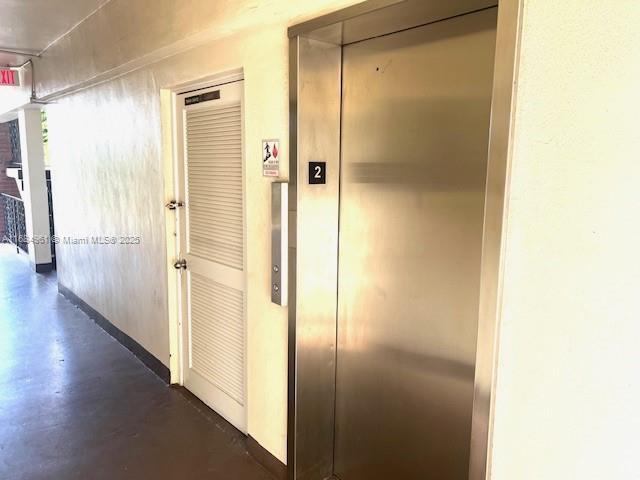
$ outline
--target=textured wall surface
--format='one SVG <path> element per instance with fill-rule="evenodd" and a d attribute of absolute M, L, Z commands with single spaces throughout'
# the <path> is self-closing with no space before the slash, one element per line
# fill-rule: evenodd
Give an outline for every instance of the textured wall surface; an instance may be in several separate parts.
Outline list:
<path fill-rule="evenodd" d="M 517 100 L 516 125 L 505 248 L 505 270 L 496 404 L 492 479 L 497 480 L 628 480 L 640 478 L 638 455 L 640 336 L 640 223 L 637 216 L 640 209 L 640 135 L 637 122 L 640 102 L 640 3 L 634 0 L 583 0 L 553 1 L 529 0 L 525 2 L 522 51 Z"/>
<path fill-rule="evenodd" d="M 270 180 L 261 176 L 261 138 L 280 138 L 284 149 L 283 174 L 287 173 L 288 115 L 288 41 L 285 28 L 299 20 L 357 2 L 352 0 L 276 1 L 135 1 L 113 0 L 46 52 L 44 59 L 36 64 L 39 95 L 52 94 L 100 75 L 119 75 L 94 86 L 60 98 L 48 106 L 50 153 L 55 172 L 54 203 L 57 235 L 78 238 L 95 235 L 140 235 L 143 245 L 58 245 L 59 281 L 168 365 L 169 361 L 169 338 L 164 227 L 164 193 L 161 136 L 160 89 L 241 68 L 245 77 L 245 149 L 247 182 L 248 368 L 248 433 L 284 462 L 286 456 L 287 310 L 270 303 Z"/>
<path fill-rule="evenodd" d="M 167 57 L 181 51 L 216 40 L 220 40 L 242 31 L 246 37 L 272 30 L 285 34 L 286 26 L 357 3 L 363 0 L 218 0 L 214 1 L 198 0 L 111 0 L 80 25 L 49 48 L 44 56 L 37 61 L 38 74 L 36 80 L 39 97 L 47 96 L 92 79 L 96 79 L 137 68 L 141 65 Z M 211 54 L 219 55 L 226 42 L 212 44 Z M 272 58 L 275 63 L 280 59 Z"/>

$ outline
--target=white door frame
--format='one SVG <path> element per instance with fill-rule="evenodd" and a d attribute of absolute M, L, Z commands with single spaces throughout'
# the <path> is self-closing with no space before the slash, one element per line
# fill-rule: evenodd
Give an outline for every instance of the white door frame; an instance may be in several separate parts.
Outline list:
<path fill-rule="evenodd" d="M 211 76 L 192 82 L 162 89 L 160 93 L 161 101 L 163 160 L 165 182 L 164 195 L 164 206 L 174 200 L 184 202 L 184 158 L 182 134 L 182 116 L 179 112 L 178 96 L 188 92 L 196 91 L 244 80 L 242 68 L 228 73 Z M 180 258 L 181 246 L 184 241 L 180 228 L 185 212 L 179 208 L 175 210 L 165 209 L 165 224 L 168 316 L 171 384 L 184 385 L 185 350 L 183 346 L 183 319 L 186 313 L 186 283 L 181 272 L 174 267 L 175 261 Z M 249 294 L 247 286 L 247 219 L 246 196 L 246 170 L 244 124 L 245 107 L 243 99 L 241 103 L 242 119 L 243 206 L 244 264 L 243 268 L 244 286 L 245 365 L 244 372 L 245 396 L 245 417 L 243 433 L 246 433 L 247 414 L 249 406 L 248 384 L 247 299 Z"/>

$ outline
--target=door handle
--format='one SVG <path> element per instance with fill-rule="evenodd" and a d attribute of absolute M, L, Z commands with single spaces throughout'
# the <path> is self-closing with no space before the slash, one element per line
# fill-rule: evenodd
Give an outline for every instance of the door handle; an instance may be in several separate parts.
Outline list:
<path fill-rule="evenodd" d="M 179 259 L 175 262 L 174 263 L 174 268 L 178 269 L 179 270 L 186 270 L 187 268 L 187 263 L 185 259 Z"/>
<path fill-rule="evenodd" d="M 179 207 L 180 207 L 184 206 L 183 202 L 174 200 L 171 200 L 170 202 L 165 205 L 169 210 L 175 210 Z"/>

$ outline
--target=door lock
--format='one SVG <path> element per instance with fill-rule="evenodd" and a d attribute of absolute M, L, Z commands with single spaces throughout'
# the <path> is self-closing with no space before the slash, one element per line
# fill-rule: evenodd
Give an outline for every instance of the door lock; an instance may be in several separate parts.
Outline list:
<path fill-rule="evenodd" d="M 174 268 L 178 269 L 179 270 L 186 270 L 187 268 L 187 263 L 185 259 L 178 259 L 174 264 Z"/>
<path fill-rule="evenodd" d="M 184 206 L 183 202 L 174 200 L 171 200 L 170 202 L 165 205 L 169 210 L 175 210 L 179 207 L 180 207 Z"/>

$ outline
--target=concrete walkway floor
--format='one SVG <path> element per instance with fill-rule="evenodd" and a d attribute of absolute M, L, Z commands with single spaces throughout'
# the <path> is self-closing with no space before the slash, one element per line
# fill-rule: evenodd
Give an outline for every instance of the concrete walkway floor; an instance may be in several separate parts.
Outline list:
<path fill-rule="evenodd" d="M 229 424 L 198 401 L 165 384 L 129 352 L 58 293 L 55 274 L 39 275 L 31 271 L 24 255 L 17 256 L 13 247 L 0 244 L 0 480 L 24 480 L 172 479 L 271 480 L 271 476 L 247 453 L 243 436 Z"/>

